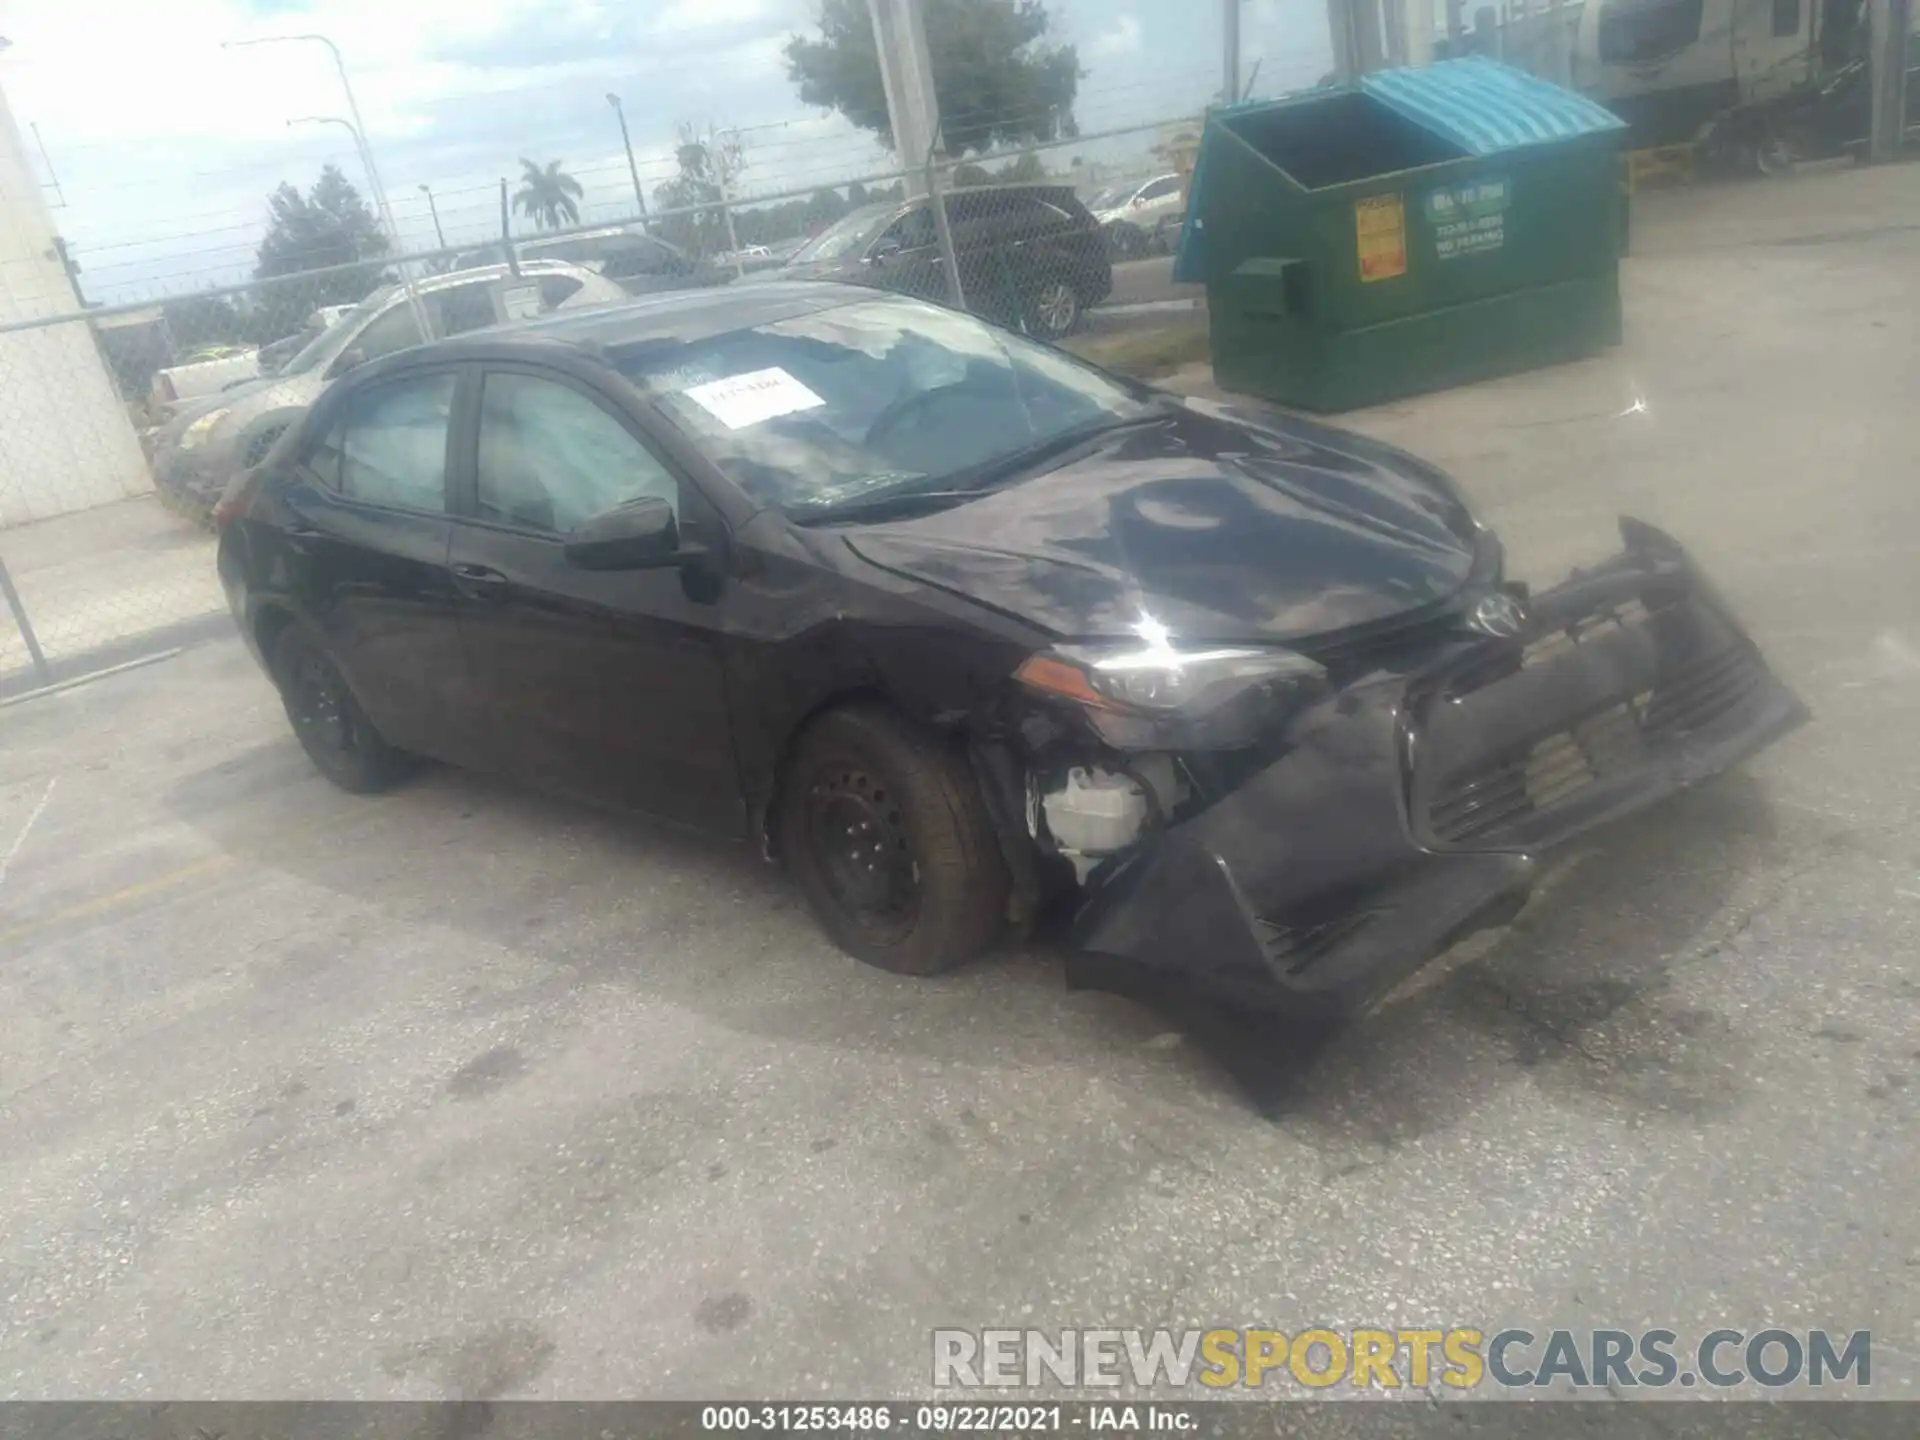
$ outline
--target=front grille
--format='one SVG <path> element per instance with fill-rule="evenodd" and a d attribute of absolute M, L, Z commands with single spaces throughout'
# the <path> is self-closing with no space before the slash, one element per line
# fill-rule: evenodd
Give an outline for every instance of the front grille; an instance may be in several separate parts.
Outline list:
<path fill-rule="evenodd" d="M 1432 835 L 1447 843 L 1498 841 L 1520 827 L 1525 821 L 1569 803 L 1595 783 L 1644 763 L 1649 746 L 1669 743 L 1714 722 L 1743 701 L 1762 680 L 1760 665 L 1748 649 L 1736 645 L 1708 654 L 1666 674 L 1652 687 L 1596 712 L 1568 728 L 1549 733 L 1449 777 L 1430 799 L 1426 812 Z"/>

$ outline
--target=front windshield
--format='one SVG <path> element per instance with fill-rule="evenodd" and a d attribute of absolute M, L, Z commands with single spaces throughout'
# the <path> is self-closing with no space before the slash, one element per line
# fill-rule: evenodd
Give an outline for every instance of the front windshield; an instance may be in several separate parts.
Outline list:
<path fill-rule="evenodd" d="M 612 358 L 745 492 L 800 519 L 887 495 L 929 491 L 1048 441 L 1147 416 L 1153 408 L 1113 379 L 1065 355 L 951 310 L 891 297 L 853 303 L 683 345 L 651 343 Z"/>
<path fill-rule="evenodd" d="M 281 377 L 303 374 L 329 364 L 347 348 L 364 327 L 364 323 L 381 310 L 396 292 L 396 287 L 384 287 L 366 298 L 311 341 L 276 372 Z"/>
<path fill-rule="evenodd" d="M 1086 203 L 1088 210 L 1095 212 L 1116 207 L 1129 197 L 1135 187 L 1130 184 L 1108 187 L 1100 191 Z"/>
<path fill-rule="evenodd" d="M 838 259 L 863 247 L 871 233 L 893 212 L 894 207 L 886 205 L 864 207 L 850 213 L 805 244 L 791 256 L 791 263 L 809 263 Z"/>

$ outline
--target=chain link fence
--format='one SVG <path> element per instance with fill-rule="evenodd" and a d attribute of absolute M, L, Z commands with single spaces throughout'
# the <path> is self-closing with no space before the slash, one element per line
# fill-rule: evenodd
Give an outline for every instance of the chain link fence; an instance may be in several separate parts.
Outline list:
<path fill-rule="evenodd" d="M 0 619 L 0 697 L 162 648 L 176 635 L 219 626 L 226 610 L 215 569 L 209 515 L 231 478 L 256 462 L 332 380 L 360 363 L 417 343 L 551 312 L 678 290 L 792 278 L 847 281 L 957 305 L 1053 343 L 1166 302 L 1129 276 L 1177 244 L 1200 122 L 1184 119 L 1103 132 L 1033 149 L 957 160 L 938 155 L 911 169 L 783 191 L 777 174 L 755 193 L 739 194 L 720 177 L 694 204 L 656 210 L 643 221 L 551 231 L 488 243 L 421 252 L 107 307 L 81 309 L 56 241 L 34 295 L 1 263 L 0 324 L 0 593 L 12 619 Z M 1089 164 L 1078 157 L 1101 148 L 1126 158 Z"/>

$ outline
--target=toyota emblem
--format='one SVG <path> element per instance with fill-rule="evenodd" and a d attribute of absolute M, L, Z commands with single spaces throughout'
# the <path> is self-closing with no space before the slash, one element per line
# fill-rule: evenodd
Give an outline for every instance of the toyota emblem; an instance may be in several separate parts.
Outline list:
<path fill-rule="evenodd" d="M 1471 618 L 1472 627 L 1482 633 L 1495 638 L 1513 638 L 1521 632 L 1526 622 L 1526 612 L 1518 601 L 1505 592 L 1493 592 L 1482 597 L 1475 606 Z"/>

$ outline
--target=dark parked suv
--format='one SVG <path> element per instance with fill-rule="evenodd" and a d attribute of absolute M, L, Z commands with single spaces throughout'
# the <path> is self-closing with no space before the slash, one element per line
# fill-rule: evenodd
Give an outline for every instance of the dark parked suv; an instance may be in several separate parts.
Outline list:
<path fill-rule="evenodd" d="M 1069 187 L 1044 185 L 977 186 L 949 192 L 945 199 L 968 310 L 1051 341 L 1078 328 L 1085 309 L 1106 299 L 1113 285 L 1107 242 L 1101 227 Z M 933 216 L 925 198 L 884 203 L 858 208 L 808 243 L 768 278 L 840 280 L 943 301 L 948 293 Z"/>

